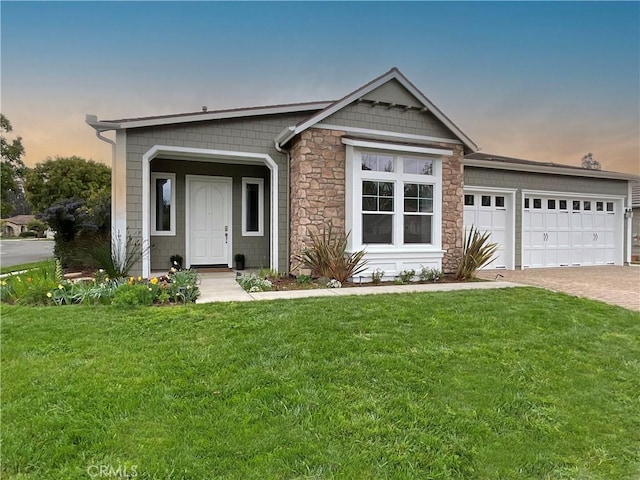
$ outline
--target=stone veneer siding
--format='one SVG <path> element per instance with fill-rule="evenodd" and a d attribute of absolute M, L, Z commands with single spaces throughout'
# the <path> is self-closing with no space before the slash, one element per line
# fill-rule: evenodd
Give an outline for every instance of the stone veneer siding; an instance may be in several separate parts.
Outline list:
<path fill-rule="evenodd" d="M 464 158 L 462 145 L 441 144 L 440 147 L 452 149 L 455 155 L 449 157 L 442 157 L 442 247 L 446 252 L 443 258 L 443 270 L 447 273 L 453 272 L 457 269 L 462 256 L 464 236 L 463 229 L 463 214 L 464 210 L 463 203 L 464 194 L 463 190 L 464 180 L 463 162 Z"/>
<path fill-rule="evenodd" d="M 346 133 L 341 131 L 310 128 L 301 133 L 292 144 L 290 152 L 290 256 L 298 254 L 306 247 L 311 245 L 311 234 L 321 233 L 325 227 L 331 222 L 336 232 L 345 232 L 345 148 L 340 139 Z M 296 266 L 292 259 L 291 268 Z"/>

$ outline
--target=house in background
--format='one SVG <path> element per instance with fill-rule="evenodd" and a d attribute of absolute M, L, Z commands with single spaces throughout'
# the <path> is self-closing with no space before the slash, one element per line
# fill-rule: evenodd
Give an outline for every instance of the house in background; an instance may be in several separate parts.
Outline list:
<path fill-rule="evenodd" d="M 2 237 L 16 237 L 20 235 L 20 233 L 26 232 L 28 230 L 27 226 L 31 221 L 35 219 L 35 215 L 18 215 L 8 218 L 2 220 Z"/>
<path fill-rule="evenodd" d="M 629 262 L 631 234 L 629 182 L 636 176 L 478 153 L 478 146 L 398 70 L 394 68 L 338 100 L 223 110 L 105 121 L 88 114 L 87 122 L 102 140 L 102 132 L 115 130 L 112 188 L 112 231 L 125 232 L 153 248 L 141 257 L 138 274 L 167 270 L 171 254 L 183 255 L 186 267 L 211 266 L 231 267 L 234 254 L 245 254 L 247 267 L 269 267 L 284 273 L 292 269 L 291 258 L 309 244 L 311 234 L 320 232 L 329 224 L 350 234 L 349 250 L 365 249 L 369 273 L 380 267 L 389 278 L 406 269 L 428 267 L 453 271 L 461 258 L 465 228 L 473 224 L 489 233 L 500 249 L 491 268 L 516 268 L 611 264 Z"/>

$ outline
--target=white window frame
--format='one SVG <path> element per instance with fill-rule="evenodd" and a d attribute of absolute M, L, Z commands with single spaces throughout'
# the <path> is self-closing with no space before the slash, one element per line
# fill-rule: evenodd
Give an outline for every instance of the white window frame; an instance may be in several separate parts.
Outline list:
<path fill-rule="evenodd" d="M 242 179 L 242 236 L 264 236 L 264 179 L 260 178 L 244 177 Z M 247 231 L 247 217 L 246 212 L 247 206 L 247 184 L 258 184 L 258 231 Z"/>
<path fill-rule="evenodd" d="M 151 236 L 176 236 L 176 173 L 156 172 L 150 172 L 150 204 L 151 208 L 150 223 Z M 170 223 L 170 229 L 167 231 L 158 231 L 156 228 L 157 223 L 156 198 L 155 182 L 159 179 L 171 180 L 171 200 Z"/>
<path fill-rule="evenodd" d="M 371 145 L 364 145 L 363 148 L 346 148 L 351 161 L 350 176 L 351 192 L 350 213 L 347 217 L 347 229 L 351 230 L 350 243 L 350 249 L 355 250 L 366 249 L 367 252 L 416 251 L 434 250 L 441 251 L 442 238 L 442 160 L 434 155 L 435 151 L 417 152 L 410 147 L 405 150 L 386 148 L 369 149 Z M 362 181 L 394 182 L 394 211 L 389 213 L 393 215 L 393 227 L 392 244 L 363 244 L 362 239 Z M 404 212 L 404 187 L 405 183 L 433 185 L 432 243 L 414 244 L 404 244 L 404 216 L 411 213 Z M 394 156 L 394 172 L 367 171 L 361 169 L 361 153 L 377 153 Z M 409 174 L 403 173 L 403 161 L 404 157 L 430 159 L 433 163 L 433 175 Z"/>

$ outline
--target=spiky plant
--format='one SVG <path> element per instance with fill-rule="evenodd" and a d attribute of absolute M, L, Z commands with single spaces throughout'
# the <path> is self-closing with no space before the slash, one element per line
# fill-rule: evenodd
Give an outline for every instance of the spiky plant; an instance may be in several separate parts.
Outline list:
<path fill-rule="evenodd" d="M 368 261 L 364 259 L 365 252 L 362 250 L 348 254 L 346 250 L 350 233 L 335 233 L 331 223 L 323 231 L 321 235 L 310 234 L 312 244 L 311 248 L 306 248 L 299 254 L 294 255 L 294 260 L 310 269 L 314 275 L 336 280 L 342 283 L 365 270 Z"/>
<path fill-rule="evenodd" d="M 499 245 L 489 241 L 490 233 L 488 232 L 481 233 L 472 225 L 464 241 L 463 254 L 462 258 L 456 273 L 456 278 L 460 280 L 474 278 L 479 269 L 491 263 L 494 259 L 494 255 Z"/>

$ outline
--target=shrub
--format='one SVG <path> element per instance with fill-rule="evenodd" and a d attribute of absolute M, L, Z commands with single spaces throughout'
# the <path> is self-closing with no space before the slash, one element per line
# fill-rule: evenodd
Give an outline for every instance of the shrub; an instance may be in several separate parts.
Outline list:
<path fill-rule="evenodd" d="M 401 283 L 410 283 L 414 278 L 416 274 L 415 270 L 411 269 L 407 270 L 404 270 L 399 273 L 399 279 Z"/>
<path fill-rule="evenodd" d="M 382 280 L 385 274 L 384 270 L 378 268 L 372 272 L 372 282 L 375 284 L 379 284 Z"/>
<path fill-rule="evenodd" d="M 19 234 L 19 238 L 31 238 L 36 237 L 36 232 L 27 230 L 28 231 L 24 231 Z"/>
<path fill-rule="evenodd" d="M 296 283 L 301 284 L 310 284 L 312 280 L 311 276 L 305 274 L 301 274 L 296 277 Z"/>
<path fill-rule="evenodd" d="M 161 285 L 166 289 L 167 301 L 178 303 L 194 303 L 200 295 L 198 284 L 199 280 L 198 273 L 194 270 L 178 270 L 173 267 L 167 277 L 168 282 Z M 157 292 L 160 294 L 161 290 Z"/>
<path fill-rule="evenodd" d="M 331 279 L 326 283 L 327 288 L 340 288 L 342 287 L 342 283 L 339 281 L 335 279 Z"/>
<path fill-rule="evenodd" d="M 153 288 L 149 286 L 141 284 L 135 284 L 131 285 L 126 283 L 117 288 L 113 295 L 112 304 L 118 306 L 148 306 L 152 304 L 154 300 Z"/>
<path fill-rule="evenodd" d="M 442 279 L 444 275 L 442 270 L 436 269 L 437 268 L 422 267 L 420 271 L 419 276 L 420 281 L 428 281 L 437 282 Z"/>
<path fill-rule="evenodd" d="M 135 240 L 129 234 L 123 246 L 122 236 L 119 232 L 117 235 L 105 240 L 104 237 L 97 237 L 87 246 L 81 248 L 82 255 L 86 262 L 89 266 L 103 270 L 111 278 L 122 278 L 127 277 L 132 269 L 146 251 L 142 246 L 142 240 Z"/>
<path fill-rule="evenodd" d="M 365 252 L 359 251 L 348 254 L 346 252 L 349 234 L 339 233 L 334 233 L 332 224 L 329 224 L 328 229 L 323 230 L 322 235 L 317 235 L 311 234 L 312 247 L 304 249 L 301 253 L 293 256 L 294 260 L 311 269 L 312 272 L 315 276 L 333 278 L 342 283 L 365 270 L 367 262 L 364 258 Z"/>
<path fill-rule="evenodd" d="M 273 285 L 271 281 L 258 275 L 254 274 L 240 276 L 237 280 L 241 287 L 246 291 L 251 293 L 255 292 L 268 291 L 272 290 Z"/>
<path fill-rule="evenodd" d="M 456 279 L 462 280 L 475 277 L 477 270 L 489 264 L 493 261 L 493 257 L 498 247 L 496 243 L 489 242 L 490 232 L 485 232 L 482 234 L 472 225 L 464 241 L 463 254 L 462 258 L 456 273 Z"/>

